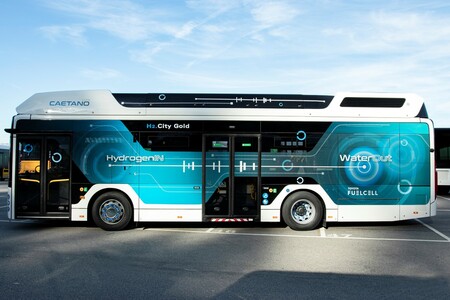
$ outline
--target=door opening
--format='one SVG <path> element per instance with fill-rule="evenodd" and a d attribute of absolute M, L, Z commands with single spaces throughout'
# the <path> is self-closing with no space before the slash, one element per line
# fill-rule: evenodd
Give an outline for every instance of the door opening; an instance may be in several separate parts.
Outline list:
<path fill-rule="evenodd" d="M 34 217 L 59 217 L 68 218 L 70 213 L 70 137 L 66 135 L 45 136 L 27 135 L 22 135 L 18 137 L 17 143 L 18 151 L 17 150 L 16 183 L 15 194 L 16 204 L 15 209 L 16 217 L 26 216 L 27 218 Z"/>
<path fill-rule="evenodd" d="M 205 217 L 239 218 L 240 217 L 257 218 L 259 214 L 260 160 L 260 139 L 259 135 L 205 135 L 203 139 L 203 147 L 204 151 L 203 166 L 204 187 L 203 192 L 204 213 Z"/>

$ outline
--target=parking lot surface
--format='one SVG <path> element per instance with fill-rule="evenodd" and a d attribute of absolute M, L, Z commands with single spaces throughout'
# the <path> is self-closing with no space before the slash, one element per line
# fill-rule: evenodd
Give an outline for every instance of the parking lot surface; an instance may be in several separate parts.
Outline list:
<path fill-rule="evenodd" d="M 2 297 L 39 299 L 50 298 L 76 299 L 83 298 L 118 298 L 201 299 L 209 298 L 228 299 L 316 298 L 377 299 L 420 299 L 424 298 L 443 299 L 450 296 L 450 196 L 440 196 L 438 200 L 438 215 L 433 218 L 384 223 L 330 223 L 328 227 L 299 233 L 279 224 L 220 224 L 140 223 L 133 229 L 117 232 L 108 232 L 84 223 L 17 220 L 7 220 L 6 183 L 2 182 L 0 188 L 0 286 Z"/>

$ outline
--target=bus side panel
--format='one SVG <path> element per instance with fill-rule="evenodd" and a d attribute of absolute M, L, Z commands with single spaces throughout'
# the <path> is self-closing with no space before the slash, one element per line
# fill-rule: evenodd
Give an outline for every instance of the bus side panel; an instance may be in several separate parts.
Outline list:
<path fill-rule="evenodd" d="M 276 182 L 275 177 L 286 179 L 286 184 L 295 181 L 299 184 L 295 190 L 300 189 L 308 183 L 318 183 L 338 208 L 338 221 L 374 221 L 378 220 L 393 221 L 405 218 L 417 217 L 425 212 L 430 200 L 430 140 L 428 123 L 358 122 L 348 123 L 332 123 L 312 149 L 307 152 L 290 152 L 270 151 L 262 154 L 263 168 L 263 177 L 273 176 L 272 182 Z M 278 193 L 284 191 L 283 185 L 271 184 L 263 187 L 263 193 L 263 211 L 280 208 Z M 300 138 L 307 144 L 311 132 L 305 131 Z M 402 214 L 400 206 L 409 206 Z M 298 132 L 303 132 L 300 127 Z M 267 218 L 271 217 L 268 213 Z M 332 215 L 331 220 L 335 219 Z"/>
<path fill-rule="evenodd" d="M 430 140 L 428 123 L 386 123 L 377 125 L 377 128 L 370 129 L 371 124 L 364 124 L 353 133 L 347 132 L 340 136 L 339 143 L 339 159 L 343 164 L 340 179 L 341 192 L 338 196 L 342 199 L 339 208 L 339 221 L 391 221 L 429 216 L 429 207 L 431 191 L 430 156 Z M 347 197 L 342 193 L 343 189 L 347 189 Z M 366 127 L 365 131 L 360 129 Z"/>
<path fill-rule="evenodd" d="M 129 185 L 137 196 L 138 201 L 133 202 L 135 210 L 135 220 L 140 221 L 201 221 L 201 192 L 202 172 L 201 168 L 202 156 L 201 152 L 180 151 L 172 149 L 165 142 L 169 143 L 175 139 L 155 134 L 151 136 L 146 135 L 141 138 L 138 133 L 132 134 L 121 121 L 79 121 L 74 129 L 74 162 L 85 177 L 89 184 L 109 184 L 109 188 L 121 184 Z M 133 198 L 130 193 L 126 192 L 129 198 Z M 164 141 L 164 146 L 156 147 Z M 147 144 L 153 140 L 152 146 Z M 185 210 L 187 214 L 180 214 Z"/>
<path fill-rule="evenodd" d="M 435 184 L 434 159 L 434 154 L 430 149 L 435 147 L 432 143 L 432 135 L 433 131 L 431 123 L 416 123 L 414 124 L 401 124 L 401 128 L 400 135 L 401 139 L 400 144 L 400 153 L 401 157 L 400 166 L 400 177 L 398 190 L 402 194 L 400 205 L 400 219 L 411 219 L 415 218 L 428 217 L 433 215 L 431 207 L 435 201 L 435 195 L 434 188 Z"/>
<path fill-rule="evenodd" d="M 357 205 L 341 205 L 338 209 L 338 221 L 350 222 L 357 221 L 395 221 L 399 220 L 399 205 L 363 205 L 365 206 Z"/>

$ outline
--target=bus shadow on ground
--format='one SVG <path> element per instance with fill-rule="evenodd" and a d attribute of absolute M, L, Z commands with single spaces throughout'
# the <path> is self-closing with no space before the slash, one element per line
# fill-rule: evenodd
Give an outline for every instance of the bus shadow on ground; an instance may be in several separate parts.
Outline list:
<path fill-rule="evenodd" d="M 230 299 L 234 298 L 249 299 L 277 299 L 281 294 L 284 299 L 406 299 L 441 299 L 450 295 L 449 283 L 443 277 L 423 278 L 404 276 L 326 273 L 270 271 L 255 271 L 244 276 L 215 297 L 219 299 Z"/>
<path fill-rule="evenodd" d="M 241 222 L 220 222 L 216 223 L 190 222 L 138 222 L 136 223 L 131 223 L 125 230 L 144 229 L 172 229 L 176 228 L 191 229 L 199 229 L 220 228 L 227 229 L 231 228 L 254 229 L 285 229 L 294 232 L 306 232 L 291 230 L 284 222 L 278 223 Z M 388 222 L 335 222 L 326 224 L 324 227 L 320 226 L 315 229 L 306 231 L 309 232 L 323 228 L 328 229 L 350 229 L 354 228 L 363 229 L 386 229 L 390 227 L 405 228 L 412 227 L 416 227 L 420 225 L 416 220 L 405 220 L 404 221 Z M 67 220 L 37 220 L 27 219 L 19 220 L 12 220 L 11 223 L 18 227 L 34 229 L 53 228 L 67 228 L 71 227 L 76 228 L 98 228 L 92 221 L 84 222 L 75 222 Z"/>

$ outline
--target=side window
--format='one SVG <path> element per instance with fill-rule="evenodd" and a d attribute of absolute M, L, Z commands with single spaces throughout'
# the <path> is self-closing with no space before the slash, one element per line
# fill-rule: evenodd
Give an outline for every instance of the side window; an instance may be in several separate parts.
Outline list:
<path fill-rule="evenodd" d="M 435 139 L 436 155 L 436 167 L 439 168 L 446 168 L 450 167 L 450 132 L 446 129 L 436 129 Z"/>
<path fill-rule="evenodd" d="M 162 133 L 154 132 L 140 132 L 139 137 L 139 141 L 141 145 L 145 150 L 150 151 L 201 151 L 201 135 L 193 133 L 174 133 L 160 132 Z"/>
<path fill-rule="evenodd" d="M 445 160 L 450 160 L 450 146 L 442 148 L 439 149 L 440 159 Z"/>
<path fill-rule="evenodd" d="M 303 153 L 307 152 L 306 141 L 297 139 L 296 136 L 285 134 L 280 134 L 274 133 L 272 134 L 268 134 L 264 135 L 262 145 L 262 152 L 279 153 Z"/>
<path fill-rule="evenodd" d="M 303 154 L 312 151 L 327 130 L 330 125 L 328 122 L 296 122 L 298 123 L 290 122 L 264 122 L 262 125 L 263 138 L 262 145 L 262 152 L 279 153 L 288 153 Z"/>

